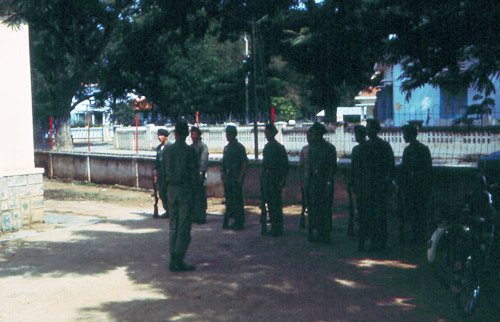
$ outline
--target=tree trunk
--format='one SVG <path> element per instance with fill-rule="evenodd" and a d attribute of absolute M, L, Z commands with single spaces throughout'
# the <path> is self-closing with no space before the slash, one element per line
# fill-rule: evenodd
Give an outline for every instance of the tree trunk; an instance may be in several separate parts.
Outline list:
<path fill-rule="evenodd" d="M 57 150 L 70 149 L 74 148 L 73 142 L 71 134 L 71 118 L 69 112 L 58 118 L 55 119 L 55 141 L 54 148 Z"/>

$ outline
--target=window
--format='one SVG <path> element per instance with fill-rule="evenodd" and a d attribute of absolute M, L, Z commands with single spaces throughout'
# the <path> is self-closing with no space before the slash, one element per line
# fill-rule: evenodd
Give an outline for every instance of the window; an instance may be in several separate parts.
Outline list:
<path fill-rule="evenodd" d="M 467 88 L 463 88 L 456 91 L 451 91 L 441 88 L 441 105 L 440 116 L 443 118 L 456 118 L 462 116 L 466 113 L 467 109 Z"/>

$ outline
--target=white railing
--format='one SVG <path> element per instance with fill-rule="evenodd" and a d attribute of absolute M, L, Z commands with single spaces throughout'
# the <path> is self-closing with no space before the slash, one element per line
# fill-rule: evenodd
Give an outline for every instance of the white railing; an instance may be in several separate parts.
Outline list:
<path fill-rule="evenodd" d="M 87 127 L 75 127 L 71 128 L 71 135 L 74 141 L 88 140 L 90 138 L 91 141 L 113 141 L 114 130 L 112 127 L 106 126 L 100 127 L 91 127 L 90 129 Z"/>
<path fill-rule="evenodd" d="M 418 139 L 429 147 L 433 159 L 464 159 L 481 155 L 487 155 L 500 149 L 500 135 L 492 132 L 466 132 L 426 131 L 419 133 Z M 307 144 L 305 127 L 296 127 L 278 126 L 280 131 L 276 139 L 283 144 L 290 155 L 298 155 L 303 146 Z M 352 149 L 356 144 L 352 130 L 348 130 L 340 126 L 331 129 L 324 137 L 336 146 L 338 157 L 350 156 Z M 201 127 L 203 138 L 211 153 L 222 153 L 224 147 L 227 143 L 225 135 L 224 126 L 208 126 Z M 131 127 L 115 127 L 114 144 L 115 149 L 135 150 L 136 128 Z M 156 132 L 159 127 L 150 125 L 138 128 L 139 150 L 153 150 L 158 144 Z M 390 143 L 397 158 L 401 157 L 406 144 L 403 139 L 402 132 L 393 130 L 382 131 L 379 136 Z M 254 132 L 252 126 L 238 126 L 238 139 L 246 148 L 248 154 L 254 154 Z M 258 126 L 258 143 L 260 153 L 266 143 L 264 133 L 264 126 Z M 175 140 L 173 134 L 168 139 L 173 142 Z M 174 127 L 169 127 L 168 130 L 172 133 Z M 189 136 L 186 143 L 192 143 Z"/>

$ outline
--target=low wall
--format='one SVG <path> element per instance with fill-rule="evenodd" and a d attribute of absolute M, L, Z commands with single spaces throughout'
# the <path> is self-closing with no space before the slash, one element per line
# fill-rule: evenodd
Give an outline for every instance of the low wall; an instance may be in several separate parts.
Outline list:
<path fill-rule="evenodd" d="M 104 184 L 114 184 L 147 189 L 152 189 L 152 180 L 155 158 L 151 157 L 131 156 L 123 156 L 37 151 L 35 155 L 35 162 L 37 167 L 44 168 L 48 177 L 60 178 Z M 471 184 L 476 181 L 477 168 L 463 167 L 433 167 L 434 175 L 434 203 L 452 206 L 457 205 L 469 189 Z M 286 204 L 300 204 L 300 192 L 298 164 L 291 162 L 286 186 L 283 191 L 283 199 Z M 244 185 L 244 198 L 255 199 L 260 198 L 260 189 L 259 178 L 261 167 L 261 161 L 250 160 L 248 172 Z M 210 161 L 207 176 L 207 196 L 212 197 L 223 197 L 224 194 L 220 169 L 221 165 L 220 161 Z M 337 191 L 345 195 L 344 177 L 350 169 L 350 163 L 339 163 L 339 169 L 335 183 Z"/>
<path fill-rule="evenodd" d="M 14 171 L 10 173 L 5 173 L 0 176 L 0 204 L 1 220 L 0 225 L 1 231 L 6 231 L 17 230 L 21 227 L 34 222 L 41 222 L 43 219 L 44 208 L 43 185 L 43 178 L 42 169 L 31 169 L 24 171 Z"/>

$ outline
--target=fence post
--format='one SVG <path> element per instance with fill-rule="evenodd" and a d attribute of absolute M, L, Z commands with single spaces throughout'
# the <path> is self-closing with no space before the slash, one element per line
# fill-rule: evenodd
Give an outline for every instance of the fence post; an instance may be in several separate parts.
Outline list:
<path fill-rule="evenodd" d="M 50 149 L 52 152 L 53 148 L 53 118 L 51 115 L 49 119 L 50 135 Z"/>
<path fill-rule="evenodd" d="M 138 114 L 136 114 L 136 130 L 135 137 L 136 147 L 135 145 L 136 149 L 136 153 L 138 156 L 138 144 L 139 146 L 138 137 Z"/>

